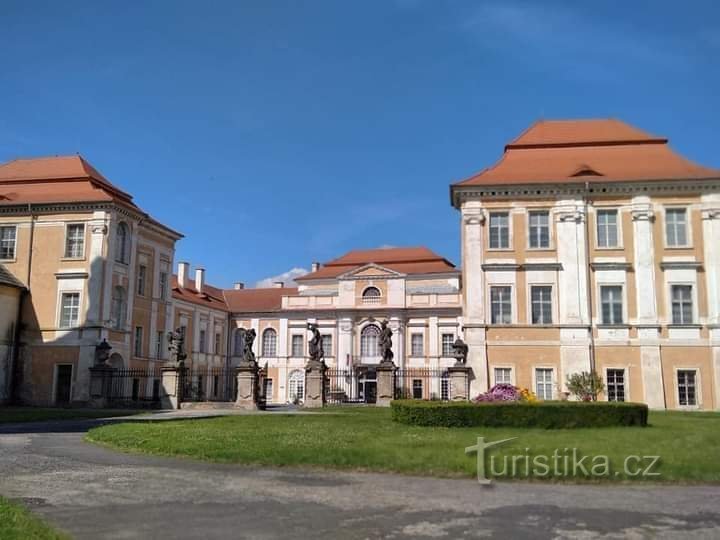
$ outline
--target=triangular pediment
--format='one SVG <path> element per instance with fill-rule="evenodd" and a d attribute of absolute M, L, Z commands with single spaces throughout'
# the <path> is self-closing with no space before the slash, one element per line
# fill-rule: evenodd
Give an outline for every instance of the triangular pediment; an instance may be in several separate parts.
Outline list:
<path fill-rule="evenodd" d="M 339 276 L 338 279 L 351 279 L 374 278 L 391 278 L 400 277 L 405 275 L 382 266 L 372 263 L 358 267 Z"/>

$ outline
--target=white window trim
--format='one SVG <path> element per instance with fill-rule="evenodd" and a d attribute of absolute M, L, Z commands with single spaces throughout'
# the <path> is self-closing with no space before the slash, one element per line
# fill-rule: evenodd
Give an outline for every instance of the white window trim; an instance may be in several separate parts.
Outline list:
<path fill-rule="evenodd" d="M 495 375 L 495 368 L 502 369 L 510 369 L 510 380 L 512 385 L 517 386 L 516 377 L 516 371 L 514 365 L 502 364 L 491 364 L 490 368 L 492 375 L 492 386 L 498 384 Z"/>
<path fill-rule="evenodd" d="M 676 204 L 678 205 L 668 205 L 662 207 L 662 217 L 663 219 L 661 232 L 663 240 L 663 247 L 668 250 L 688 249 L 693 248 L 692 219 L 692 209 L 690 205 Z M 686 239 L 687 243 L 683 245 L 669 245 L 667 235 L 667 210 L 680 209 L 685 210 L 686 218 Z"/>
<path fill-rule="evenodd" d="M 517 304 L 515 290 L 515 283 L 489 283 L 487 286 L 487 292 L 486 296 L 487 300 L 487 321 L 490 326 L 497 326 L 506 327 L 517 323 Z M 492 306 L 491 289 L 494 287 L 510 287 L 511 315 L 510 323 L 492 323 Z"/>
<path fill-rule="evenodd" d="M 605 327 L 623 327 L 630 326 L 629 322 L 628 309 L 627 288 L 625 282 L 605 282 L 601 281 L 596 283 L 596 301 L 594 306 L 596 311 L 595 316 L 596 326 Z M 602 299 L 601 288 L 603 287 L 620 287 L 621 289 L 622 310 L 623 322 L 621 323 L 605 323 L 602 319 Z"/>
<path fill-rule="evenodd" d="M 305 336 L 300 333 L 292 333 L 290 336 L 290 356 L 294 358 L 300 358 L 304 357 L 305 341 Z M 301 339 L 301 354 L 296 356 L 293 346 L 293 342 L 296 336 Z"/>
<path fill-rule="evenodd" d="M 280 349 L 279 344 L 280 336 L 278 330 L 271 326 L 266 326 L 259 334 L 260 338 L 258 346 L 260 352 L 259 357 L 268 358 L 277 358 L 279 350 Z M 275 333 L 275 355 L 265 355 L 264 337 L 267 330 L 273 330 Z"/>
<path fill-rule="evenodd" d="M 559 319 L 558 304 L 556 297 L 556 288 L 555 283 L 549 282 L 532 282 L 526 284 L 526 293 L 527 297 L 526 302 L 526 320 L 530 326 L 537 327 L 554 327 Z M 553 322 L 551 323 L 532 323 L 532 287 L 551 287 L 551 292 L 550 296 L 551 302 L 551 315 Z"/>
<path fill-rule="evenodd" d="M 629 366 L 611 365 L 606 365 L 602 368 L 604 369 L 605 397 L 605 401 L 609 401 L 608 397 L 607 386 L 607 370 L 619 370 L 624 372 L 623 376 L 624 384 L 624 392 L 625 402 L 630 402 L 629 395 L 630 397 L 630 373 Z"/>
<path fill-rule="evenodd" d="M 18 248 L 17 250 L 18 242 L 18 233 L 19 229 L 18 224 L 14 223 L 0 223 L 0 228 L 12 228 L 15 230 L 15 234 L 13 248 L 13 258 L 0 258 L 0 261 L 5 262 L 16 262 L 17 260 Z"/>
<path fill-rule="evenodd" d="M 63 256 L 62 256 L 61 260 L 79 261 L 85 260 L 87 251 L 87 224 L 84 222 L 66 222 L 65 225 L 65 229 L 63 241 L 62 252 Z M 79 225 L 83 226 L 83 231 L 82 254 L 76 257 L 68 256 L 66 250 L 67 250 L 68 234 L 69 226 Z"/>
<path fill-rule="evenodd" d="M 71 363 L 61 362 L 54 364 L 53 371 L 52 398 L 51 399 L 53 405 L 57 403 L 57 394 L 58 372 L 58 367 L 63 366 L 71 366 L 70 401 L 71 403 L 72 401 L 75 384 L 74 376 L 75 378 L 75 366 Z"/>
<path fill-rule="evenodd" d="M 619 208 L 614 206 L 602 207 L 604 206 L 594 207 L 594 244 L 595 250 L 602 251 L 624 250 L 623 233 L 623 211 Z M 599 224 L 598 213 L 602 211 L 615 211 L 617 214 L 617 245 L 610 247 L 603 247 L 599 245 L 599 236 L 598 232 Z"/>
<path fill-rule="evenodd" d="M 552 371 L 551 380 L 551 391 L 552 393 L 550 399 L 545 401 L 557 400 L 557 391 L 558 387 L 557 376 L 557 370 L 555 366 L 549 365 L 532 365 L 532 387 L 531 391 L 537 395 L 537 369 L 547 369 Z M 537 396 L 538 399 L 541 399 L 540 396 Z"/>
<path fill-rule="evenodd" d="M 491 210 L 488 210 L 486 224 L 486 250 L 492 252 L 503 252 L 514 251 L 513 216 L 512 208 L 505 209 L 495 208 Z M 507 214 L 508 218 L 508 248 L 494 248 L 490 247 L 490 240 L 491 218 L 493 214 Z"/>
<path fill-rule="evenodd" d="M 441 328 L 439 328 L 439 358 L 453 358 L 452 351 L 450 355 L 445 355 L 443 349 L 443 335 L 452 335 L 452 343 L 456 342 L 457 336 L 454 331 L 445 331 Z"/>
<path fill-rule="evenodd" d="M 424 328 L 410 328 L 408 333 L 409 337 L 408 350 L 409 352 L 408 357 L 413 358 L 426 358 L 426 342 Z M 422 340 L 422 355 L 413 355 L 412 338 L 413 335 L 420 335 Z"/>
<path fill-rule="evenodd" d="M 701 323 L 699 315 L 698 296 L 698 289 L 696 281 L 669 281 L 667 284 L 666 296 L 667 320 L 667 325 L 680 328 L 685 327 L 696 327 L 703 323 Z M 690 286 L 691 290 L 692 308 L 692 315 L 693 321 L 690 323 L 673 323 L 672 306 L 673 301 L 672 296 L 672 290 L 673 286 Z"/>
<path fill-rule="evenodd" d="M 553 230 L 553 220 L 551 208 L 528 208 L 526 215 L 526 249 L 529 251 L 555 251 L 555 244 Z M 546 213 L 548 218 L 548 247 L 530 247 L 530 215 L 533 213 Z"/>
<path fill-rule="evenodd" d="M 700 367 L 694 366 L 677 366 L 673 368 L 673 374 L 674 392 L 677 410 L 698 410 L 702 409 L 702 386 L 701 371 Z M 695 371 L 695 381 L 696 405 L 680 405 L 679 387 L 678 380 L 678 371 Z"/>
<path fill-rule="evenodd" d="M 143 325 L 138 325 L 133 327 L 132 346 L 132 352 L 134 357 L 139 358 L 143 358 L 142 354 L 143 352 L 143 347 L 145 339 L 145 334 Z M 137 350 L 137 330 L 140 329 L 140 351 Z"/>
<path fill-rule="evenodd" d="M 56 330 L 64 332 L 71 331 L 82 326 L 83 320 L 82 316 L 84 311 L 84 297 L 82 289 L 58 289 L 56 300 Z M 67 327 L 61 327 L 62 315 L 62 298 L 63 294 L 73 294 L 75 293 L 79 293 L 78 308 L 78 319 L 75 326 Z"/>

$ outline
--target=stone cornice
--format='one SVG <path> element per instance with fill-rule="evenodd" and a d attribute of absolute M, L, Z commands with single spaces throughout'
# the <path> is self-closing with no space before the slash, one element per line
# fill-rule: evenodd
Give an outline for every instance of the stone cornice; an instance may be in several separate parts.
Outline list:
<path fill-rule="evenodd" d="M 628 271 L 632 269 L 632 265 L 627 262 L 591 262 L 590 266 L 593 271 L 612 270 L 621 270 Z"/>
<path fill-rule="evenodd" d="M 660 267 L 663 271 L 670 269 L 695 269 L 697 270 L 702 268 L 702 263 L 695 261 L 660 261 Z"/>

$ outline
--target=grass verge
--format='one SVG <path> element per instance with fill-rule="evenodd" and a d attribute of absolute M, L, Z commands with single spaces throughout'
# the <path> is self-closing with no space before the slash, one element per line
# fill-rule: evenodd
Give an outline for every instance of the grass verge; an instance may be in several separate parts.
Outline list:
<path fill-rule="evenodd" d="M 0 424 L 7 423 L 13 423 L 43 421 L 54 420 L 77 419 L 89 419 L 132 415 L 141 413 L 144 411 L 132 410 L 104 409 L 56 408 L 26 407 L 0 407 Z"/>
<path fill-rule="evenodd" d="M 490 441 L 517 437 L 489 452 L 498 465 L 490 476 L 508 479 L 533 479 L 549 481 L 585 481 L 720 482 L 720 468 L 715 451 L 720 445 L 720 413 L 651 412 L 649 427 L 618 427 L 551 430 L 532 428 L 454 428 L 408 426 L 392 422 L 389 408 L 328 408 L 321 414 L 232 416 L 209 419 L 117 424 L 93 429 L 87 434 L 87 440 L 126 451 L 169 456 L 180 456 L 209 461 L 277 466 L 299 466 L 406 473 L 450 477 L 473 477 L 476 473 L 476 457 L 465 453 L 465 448 L 475 444 L 479 435 Z M 607 456 L 611 468 L 606 476 L 584 475 L 582 470 L 569 474 L 538 477 L 534 469 L 528 475 L 517 469 L 502 471 L 502 463 L 506 456 L 551 456 L 556 449 L 563 455 L 576 448 L 579 456 Z M 649 460 L 629 464 L 635 468 L 627 469 L 624 462 L 628 456 L 661 456 L 651 471 L 660 474 L 651 476 L 633 475 L 637 467 L 649 466 Z"/>
<path fill-rule="evenodd" d="M 15 504 L 0 496 L 0 540 L 70 540 L 69 536 L 54 529 L 20 505 Z"/>

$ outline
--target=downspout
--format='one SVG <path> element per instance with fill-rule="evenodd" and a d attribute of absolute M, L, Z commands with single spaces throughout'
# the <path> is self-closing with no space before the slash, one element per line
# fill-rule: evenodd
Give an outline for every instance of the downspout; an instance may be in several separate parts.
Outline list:
<path fill-rule="evenodd" d="M 588 318 L 590 330 L 590 342 L 589 346 L 590 360 L 590 366 L 591 372 L 595 372 L 596 363 L 595 360 L 595 342 L 593 324 L 593 288 L 591 284 L 590 250 L 589 217 L 589 182 L 585 181 L 584 211 L 585 215 L 584 223 L 584 227 L 586 251 L 586 272 L 587 290 L 588 312 Z"/>

